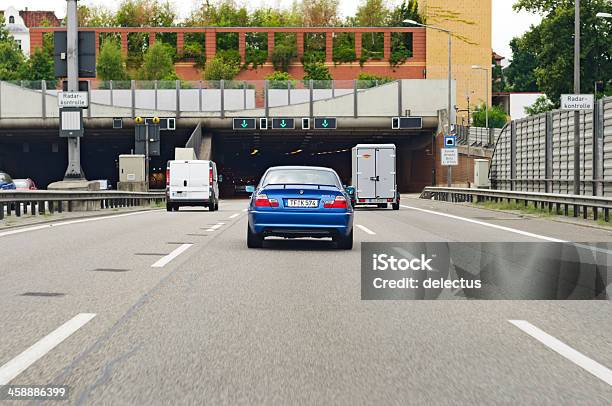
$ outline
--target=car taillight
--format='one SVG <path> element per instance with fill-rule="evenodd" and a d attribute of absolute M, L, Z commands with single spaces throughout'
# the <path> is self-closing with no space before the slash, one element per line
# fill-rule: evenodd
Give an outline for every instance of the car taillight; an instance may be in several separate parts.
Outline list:
<path fill-rule="evenodd" d="M 324 208 L 337 208 L 335 209 L 347 208 L 348 206 L 346 199 L 344 196 L 336 196 L 335 200 L 333 201 L 326 201 L 324 204 Z"/>
<path fill-rule="evenodd" d="M 170 170 L 168 167 L 166 170 L 166 186 L 169 186 L 170 184 Z"/>
<path fill-rule="evenodd" d="M 387 202 L 391 202 L 394 200 L 392 198 L 388 198 L 387 201 Z"/>
<path fill-rule="evenodd" d="M 256 196 L 255 201 L 255 206 L 258 207 L 279 207 L 279 203 L 277 199 L 272 198 L 268 198 L 266 194 L 260 194 Z"/>
<path fill-rule="evenodd" d="M 359 199 L 360 204 L 361 203 L 364 203 L 365 201 L 365 199 Z"/>
<path fill-rule="evenodd" d="M 212 187 L 213 181 L 213 171 L 212 167 L 210 167 L 209 172 L 209 183 Z"/>

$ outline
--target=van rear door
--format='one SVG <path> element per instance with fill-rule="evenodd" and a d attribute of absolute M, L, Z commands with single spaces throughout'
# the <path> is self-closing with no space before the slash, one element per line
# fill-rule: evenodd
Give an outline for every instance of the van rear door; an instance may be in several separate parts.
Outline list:
<path fill-rule="evenodd" d="M 209 180 L 210 174 L 210 161 L 190 161 L 189 170 L 188 195 L 191 200 L 208 200 L 210 196 Z"/>
<path fill-rule="evenodd" d="M 376 150 L 376 177 L 377 175 L 376 192 L 378 198 L 395 198 L 396 179 L 395 166 L 395 150 L 392 148 L 380 148 Z"/>
<path fill-rule="evenodd" d="M 356 152 L 357 154 L 356 158 L 357 164 L 357 181 L 356 198 L 363 198 L 367 199 L 376 198 L 376 150 L 373 148 L 358 148 Z"/>

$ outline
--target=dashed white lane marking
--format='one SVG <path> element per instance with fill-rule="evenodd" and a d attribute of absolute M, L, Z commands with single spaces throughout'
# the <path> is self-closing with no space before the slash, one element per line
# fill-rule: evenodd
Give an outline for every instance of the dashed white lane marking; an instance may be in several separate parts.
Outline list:
<path fill-rule="evenodd" d="M 212 226 L 205 231 L 211 232 L 216 230 L 224 225 L 226 223 L 221 223 L 221 222 Z"/>
<path fill-rule="evenodd" d="M 14 230 L 0 232 L 0 237 L 32 231 L 69 225 L 74 224 L 113 219 L 117 218 L 144 214 L 156 211 L 157 210 L 150 210 L 146 211 L 142 211 L 113 215 L 109 215 L 98 217 L 82 219 L 65 221 L 35 226 L 19 228 Z"/>
<path fill-rule="evenodd" d="M 163 267 L 181 254 L 191 247 L 194 244 L 182 244 L 177 248 L 167 255 L 161 258 L 150 267 L 159 268 Z"/>
<path fill-rule="evenodd" d="M 567 241 L 532 233 L 512 228 L 489 223 L 468 218 L 458 216 L 446 213 L 442 213 L 430 210 L 409 206 L 405 205 L 401 205 L 401 207 L 431 214 L 444 217 L 451 218 L 484 226 L 518 234 L 525 236 L 553 242 L 560 242 L 565 243 L 569 241 Z"/>
<path fill-rule="evenodd" d="M 80 313 L 71 319 L 11 360 L 5 364 L 0 369 L 0 385 L 6 385 L 26 369 L 83 326 L 96 316 L 96 314 L 88 313 Z"/>
<path fill-rule="evenodd" d="M 508 320 L 508 321 L 546 346 L 585 370 L 612 386 L 612 370 L 611 370 L 588 357 L 570 347 L 564 343 L 528 322 L 524 320 Z"/>
<path fill-rule="evenodd" d="M 228 218 L 231 219 L 235 218 L 241 214 L 238 213 L 236 213 L 232 215 Z"/>
<path fill-rule="evenodd" d="M 376 235 L 376 233 L 368 228 L 362 225 L 357 224 L 356 227 L 357 227 L 363 231 L 370 235 Z"/>

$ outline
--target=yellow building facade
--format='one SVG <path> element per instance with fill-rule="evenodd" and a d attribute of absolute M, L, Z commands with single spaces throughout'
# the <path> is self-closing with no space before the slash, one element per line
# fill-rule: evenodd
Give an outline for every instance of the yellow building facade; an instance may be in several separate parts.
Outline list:
<path fill-rule="evenodd" d="M 421 13 L 426 19 L 427 24 L 436 26 L 452 31 L 452 77 L 457 83 L 457 92 L 458 122 L 467 117 L 468 99 L 471 111 L 478 104 L 484 103 L 486 99 L 486 87 L 488 86 L 489 103 L 491 102 L 492 28 L 492 0 L 418 0 Z M 428 28 L 426 53 L 427 61 L 427 79 L 440 79 L 447 78 L 448 72 L 448 34 Z M 487 71 L 471 69 L 474 64 L 488 69 Z"/>

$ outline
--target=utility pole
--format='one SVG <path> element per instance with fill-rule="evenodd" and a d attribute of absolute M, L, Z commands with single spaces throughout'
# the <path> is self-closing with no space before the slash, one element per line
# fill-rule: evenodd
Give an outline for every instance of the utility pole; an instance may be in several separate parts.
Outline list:
<path fill-rule="evenodd" d="M 76 92 L 79 90 L 78 85 L 79 74 L 78 53 L 78 27 L 77 0 L 67 0 L 66 30 L 67 32 L 67 51 L 66 55 L 67 61 L 67 92 Z M 68 166 L 64 176 L 65 180 L 79 179 L 83 180 L 84 178 L 81 166 L 80 157 L 80 137 L 70 137 L 67 139 L 68 145 Z"/>
<path fill-rule="evenodd" d="M 452 34 L 450 31 L 446 31 L 448 35 L 448 104 L 447 108 L 448 120 L 448 125 L 447 134 L 450 135 L 451 131 L 451 120 L 452 98 L 451 90 L 452 88 Z M 448 166 L 448 173 L 447 186 L 450 187 L 452 186 L 452 166 Z"/>
<path fill-rule="evenodd" d="M 574 53 L 574 94 L 579 95 L 581 92 L 580 79 L 580 63 L 581 43 L 580 14 L 580 0 L 575 0 L 575 30 Z M 580 178 L 580 174 L 581 170 L 580 165 L 580 111 L 576 110 L 574 113 L 574 171 L 573 182 L 574 186 L 573 191 L 575 195 L 579 195 L 581 191 Z"/>

